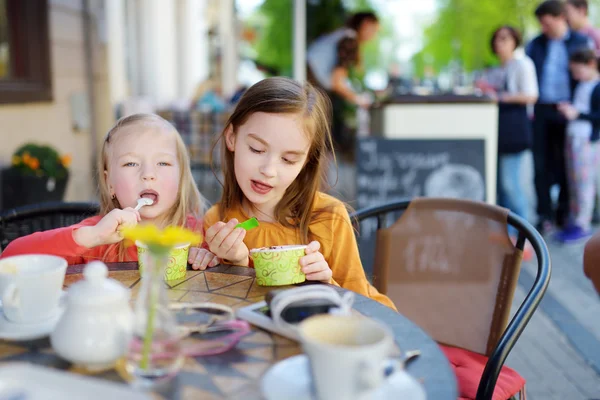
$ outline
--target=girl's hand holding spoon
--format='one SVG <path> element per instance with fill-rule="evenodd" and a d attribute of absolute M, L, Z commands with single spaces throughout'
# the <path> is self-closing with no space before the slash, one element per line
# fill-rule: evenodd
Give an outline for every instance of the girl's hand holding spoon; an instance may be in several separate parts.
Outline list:
<path fill-rule="evenodd" d="M 141 219 L 139 212 L 140 207 L 153 204 L 152 199 L 140 198 L 136 207 L 134 208 L 129 207 L 124 209 L 114 209 L 107 214 L 94 226 L 89 226 L 80 228 L 74 231 L 73 236 L 76 243 L 85 247 L 90 248 L 102 245 L 117 243 L 124 239 L 119 231 L 122 226 L 135 226 Z"/>

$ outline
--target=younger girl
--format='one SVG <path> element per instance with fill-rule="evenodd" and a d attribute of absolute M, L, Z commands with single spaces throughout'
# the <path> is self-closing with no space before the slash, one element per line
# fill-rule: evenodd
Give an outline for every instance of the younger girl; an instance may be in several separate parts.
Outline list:
<path fill-rule="evenodd" d="M 564 243 L 572 242 L 587 238 L 591 235 L 590 229 L 593 212 L 596 189 L 596 177 L 599 166 L 598 147 L 597 141 L 600 133 L 600 75 L 598 71 L 598 64 L 593 50 L 586 49 L 574 53 L 570 58 L 570 67 L 573 77 L 579 81 L 574 93 L 572 105 L 567 103 L 560 104 L 558 107 L 568 121 L 567 132 L 565 147 L 565 153 L 570 200 L 570 214 L 569 225 L 562 231 L 558 233 L 557 238 Z"/>
<path fill-rule="evenodd" d="M 211 252 L 223 260 L 237 265 L 250 266 L 249 249 L 267 246 L 309 243 L 305 254 L 300 263 L 308 280 L 330 282 L 374 299 L 394 309 L 393 303 L 369 284 L 363 271 L 353 229 L 345 206 L 338 200 L 319 191 L 331 141 L 329 122 L 330 105 L 328 99 L 310 84 L 303 85 L 286 78 L 268 78 L 254 85 L 244 93 L 219 139 L 224 141 L 223 158 L 224 187 L 221 202 L 207 212 L 205 219 L 205 240 Z M 251 216 L 260 220 L 260 226 L 247 232 L 235 225 Z"/>
<path fill-rule="evenodd" d="M 3 253 L 2 257 L 33 252 L 60 256 L 66 259 L 70 265 L 84 263 L 95 258 L 106 262 L 127 261 L 137 261 L 137 251 L 135 246 L 125 248 L 120 231 L 121 226 L 152 222 L 161 228 L 170 225 L 186 226 L 191 229 L 200 230 L 204 201 L 193 181 L 187 151 L 181 137 L 172 125 L 157 115 L 137 114 L 120 119 L 108 133 L 103 144 L 98 166 L 98 177 L 100 197 L 100 215 L 92 217 L 72 226 L 32 234 L 15 240 L 9 244 Z M 217 259 L 209 252 L 203 249 L 191 248 L 189 262 L 216 265 Z M 136 201 L 142 197 L 151 198 L 154 203 L 135 212 Z"/>

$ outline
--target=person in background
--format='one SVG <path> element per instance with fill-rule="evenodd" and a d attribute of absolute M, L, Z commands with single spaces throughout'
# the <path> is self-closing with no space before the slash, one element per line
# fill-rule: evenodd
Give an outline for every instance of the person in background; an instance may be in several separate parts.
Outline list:
<path fill-rule="evenodd" d="M 197 86 L 194 94 L 192 97 L 190 105 L 191 109 L 196 109 L 208 112 L 220 113 L 226 111 L 226 103 L 222 95 L 222 91 L 220 85 L 216 79 L 212 78 L 209 78 L 202 82 Z"/>
<path fill-rule="evenodd" d="M 501 62 L 500 68 L 502 79 L 501 86 L 486 91 L 485 88 L 493 88 L 493 83 L 482 82 L 478 86 L 498 100 L 499 115 L 498 132 L 498 204 L 511 210 L 523 218 L 528 219 L 529 202 L 524 188 L 522 184 L 522 173 L 526 152 L 532 147 L 532 128 L 527 109 L 527 105 L 536 103 L 538 95 L 538 88 L 535 67 L 531 59 L 527 56 L 515 57 L 515 50 L 521 45 L 521 35 L 514 27 L 506 25 L 496 29 L 491 38 L 491 48 Z M 526 248 L 526 258 L 531 257 L 531 248 Z"/>
<path fill-rule="evenodd" d="M 597 143 L 600 133 L 600 75 L 594 49 L 586 49 L 574 53 L 570 58 L 570 67 L 573 75 L 579 82 L 575 90 L 572 103 L 560 103 L 558 108 L 568 121 L 566 141 L 566 156 L 570 196 L 570 211 L 569 224 L 556 236 L 561 242 L 568 243 L 588 238 L 592 234 L 590 230 L 596 190 L 596 178 L 599 166 L 598 147 Z"/>
<path fill-rule="evenodd" d="M 313 84 L 325 90 L 332 101 L 333 111 L 332 132 L 335 148 L 343 154 L 353 153 L 355 136 L 345 134 L 343 113 L 346 102 L 366 109 L 371 104 L 371 100 L 359 93 L 355 92 L 348 82 L 350 69 L 360 67 L 360 45 L 374 38 L 379 28 L 379 19 L 373 12 L 360 12 L 351 16 L 344 27 L 319 37 L 307 49 L 307 60 L 308 66 L 307 70 L 308 80 Z"/>
<path fill-rule="evenodd" d="M 587 36 L 593 41 L 594 48 L 597 56 L 600 56 L 600 29 L 593 27 L 590 22 L 588 16 L 588 0 L 567 0 L 565 6 L 565 13 L 567 21 L 571 29 Z"/>
<path fill-rule="evenodd" d="M 567 0 L 565 7 L 567 20 L 571 28 L 572 29 L 589 37 L 594 43 L 594 47 L 596 51 L 596 57 L 600 57 L 600 29 L 593 27 L 589 20 L 589 15 L 588 0 Z M 594 214 L 592 220 L 595 223 L 600 222 L 600 174 L 598 174 L 596 185 L 596 194 Z"/>
<path fill-rule="evenodd" d="M 535 186 L 537 198 L 538 229 L 543 235 L 552 229 L 552 221 L 562 228 L 566 222 L 569 208 L 569 200 L 565 167 L 565 138 L 566 120 L 556 107 L 559 103 L 570 101 L 575 84 L 569 70 L 569 57 L 577 50 L 590 47 L 589 39 L 584 35 L 569 29 L 565 15 L 564 2 L 557 0 L 547 0 L 540 4 L 534 12 L 543 31 L 528 44 L 526 52 L 535 65 L 539 89 L 539 97 L 534 109 L 533 138 L 533 152 L 535 172 Z M 557 207 L 554 211 L 550 192 L 553 184 L 558 184 L 560 189 Z"/>

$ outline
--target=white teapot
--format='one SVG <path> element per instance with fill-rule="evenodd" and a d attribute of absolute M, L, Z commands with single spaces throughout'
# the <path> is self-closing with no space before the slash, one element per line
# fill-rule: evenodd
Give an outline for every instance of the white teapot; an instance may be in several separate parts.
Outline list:
<path fill-rule="evenodd" d="M 130 290 L 116 280 L 108 278 L 108 270 L 105 264 L 99 261 L 94 261 L 85 266 L 83 274 L 85 279 L 70 286 L 67 293 L 67 303 L 66 308 L 50 337 L 51 345 L 59 356 L 75 364 L 83 366 L 91 370 L 98 370 L 111 367 L 120 358 L 127 353 L 133 330 L 133 313 L 129 304 Z"/>

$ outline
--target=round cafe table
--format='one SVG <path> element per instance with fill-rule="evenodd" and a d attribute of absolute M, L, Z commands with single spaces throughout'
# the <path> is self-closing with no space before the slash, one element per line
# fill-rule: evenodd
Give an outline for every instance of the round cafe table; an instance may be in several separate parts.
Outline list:
<path fill-rule="evenodd" d="M 167 393 L 160 393 L 161 397 L 176 399 L 261 399 L 259 379 L 269 367 L 279 360 L 302 353 L 298 343 L 273 333 L 253 327 L 252 332 L 243 338 L 233 350 L 220 355 L 188 358 Z M 364 315 L 384 322 L 393 332 L 399 351 L 419 349 L 422 355 L 406 366 L 408 373 L 422 382 L 429 400 L 455 400 L 457 396 L 457 387 L 454 374 L 447 360 L 435 342 L 418 327 L 400 314 L 368 298 L 356 295 L 354 309 Z M 202 272 L 189 270 L 185 279 L 168 282 L 168 295 L 172 301 L 191 302 L 215 302 L 230 306 L 235 309 L 263 300 L 270 288 L 257 286 L 252 268 L 221 265 Z M 24 342 L 14 342 L 0 341 L 0 362 L 23 361 L 79 373 L 84 373 L 53 353 L 48 338 Z M 109 276 L 131 288 L 133 300 L 141 286 L 137 263 L 109 263 Z M 65 279 L 65 288 L 82 278 L 83 266 L 70 266 Z M 103 379 L 123 381 L 114 369 L 94 374 L 85 373 Z"/>

